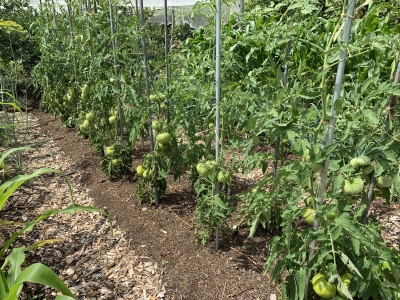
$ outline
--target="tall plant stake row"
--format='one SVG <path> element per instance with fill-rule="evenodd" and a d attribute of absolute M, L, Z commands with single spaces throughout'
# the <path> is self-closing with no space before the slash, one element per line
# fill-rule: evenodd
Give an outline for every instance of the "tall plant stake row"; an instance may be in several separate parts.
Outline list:
<path fill-rule="evenodd" d="M 54 0 L 52 0 L 52 8 L 53 20 L 55 31 L 57 42 L 58 49 L 61 53 L 61 47 L 60 43 L 59 34 L 57 26 L 57 21 L 56 16 L 55 5 Z"/>
<path fill-rule="evenodd" d="M 287 43 L 286 47 L 286 51 L 285 58 L 286 62 L 284 68 L 284 72 L 283 83 L 284 89 L 287 89 L 288 85 L 288 68 L 289 70 L 287 63 L 289 59 L 291 52 L 292 41 L 291 40 Z M 280 150 L 281 136 L 279 136 L 276 141 L 275 144 L 274 160 L 273 167 L 273 179 L 275 179 L 277 170 L 277 165 L 278 163 Z M 283 109 L 283 105 L 281 103 L 280 107 L 280 111 L 281 113 Z"/>
<path fill-rule="evenodd" d="M 221 0 L 216 0 L 216 18 L 215 16 L 216 23 L 215 51 L 216 63 L 216 74 L 215 78 L 216 84 L 216 113 L 215 136 L 216 134 L 215 143 L 215 154 L 216 162 L 219 163 L 220 145 L 221 141 L 220 140 L 220 129 L 219 131 L 220 123 L 220 111 L 221 83 L 220 79 L 221 79 L 220 71 L 221 59 Z M 215 248 L 217 251 L 219 248 L 219 227 L 216 227 L 216 231 Z M 219 195 L 219 185 L 218 180 L 215 184 L 215 195 Z"/>
<path fill-rule="evenodd" d="M 169 65 L 167 61 L 168 53 L 168 10 L 167 12 L 168 5 L 167 0 L 164 0 L 164 42 L 165 50 L 164 48 L 165 56 L 165 65 L 166 85 L 166 97 L 164 101 L 167 101 L 169 104 L 168 99 L 169 77 Z M 168 104 L 167 109 L 167 122 L 170 123 L 170 107 Z"/>
<path fill-rule="evenodd" d="M 113 8 L 111 0 L 109 0 L 110 22 L 112 39 L 113 59 L 114 66 L 115 80 L 115 84 L 116 90 L 118 94 L 117 96 L 118 110 L 119 119 L 120 131 L 120 137 L 121 143 L 122 145 L 124 141 L 123 134 L 123 121 L 122 123 L 123 118 L 120 95 L 120 89 L 119 78 L 118 80 L 119 75 L 118 62 L 116 54 L 117 48 L 115 38 L 115 27 L 113 13 Z"/>
<path fill-rule="evenodd" d="M 143 65 L 145 76 L 145 89 L 147 102 L 148 118 L 149 131 L 151 151 L 152 157 L 152 165 L 154 168 L 155 162 L 154 143 L 154 139 L 152 129 L 152 117 L 150 103 L 150 87 L 149 76 L 147 56 L 147 52 L 146 37 L 144 29 L 145 25 L 144 16 L 144 7 L 143 0 L 140 0 L 140 18 L 142 37 L 143 59 Z M 157 187 L 154 187 L 154 191 L 156 203 L 157 206 L 159 204 L 159 200 L 158 191 Z"/>
<path fill-rule="evenodd" d="M 344 47 L 340 53 L 339 62 L 335 82 L 333 95 L 329 123 L 328 134 L 325 145 L 327 147 L 333 143 L 334 132 L 336 124 L 336 120 L 337 112 L 334 108 L 334 104 L 340 97 L 340 93 L 342 88 L 343 78 L 346 63 L 347 51 Z M 343 43 L 348 46 L 352 24 L 352 17 L 354 13 L 356 2 L 355 0 L 348 0 L 346 16 L 343 35 Z M 320 177 L 316 207 L 323 201 L 323 196 L 326 189 L 326 183 L 330 159 L 330 155 L 325 159 L 324 169 Z M 309 247 L 308 262 L 310 262 L 314 256 L 315 252 L 316 242 L 315 240 L 310 243 Z M 307 274 L 305 290 L 305 298 L 307 300 L 311 271 L 308 271 Z M 313 229 L 317 231 L 319 227 L 319 220 L 315 217 L 313 225 Z"/>

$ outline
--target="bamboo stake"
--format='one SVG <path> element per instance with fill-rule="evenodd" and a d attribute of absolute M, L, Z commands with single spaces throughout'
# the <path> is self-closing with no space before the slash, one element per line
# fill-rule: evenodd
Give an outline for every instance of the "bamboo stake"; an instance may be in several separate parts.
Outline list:
<path fill-rule="evenodd" d="M 69 0 L 67 4 L 68 18 L 69 26 L 71 41 L 72 48 L 75 48 L 74 37 L 74 35 L 72 25 L 72 19 L 71 4 L 71 0 Z M 74 56 L 74 61 L 76 58 L 74 54 Z"/>
<path fill-rule="evenodd" d="M 281 139 L 281 136 L 279 136 L 276 141 L 275 144 L 274 160 L 273 167 L 273 178 L 277 177 L 276 176 L 278 160 L 279 160 L 279 155 Z M 288 66 L 285 62 L 284 72 L 283 83 L 285 89 L 287 88 L 288 84 Z M 291 40 L 287 42 L 285 59 L 286 61 L 287 62 L 290 56 L 291 50 L 292 41 Z M 284 110 L 283 109 L 283 105 L 281 103 L 280 107 L 280 111 Z"/>
<path fill-rule="evenodd" d="M 168 102 L 168 97 L 169 79 L 169 66 L 167 61 L 168 53 L 168 13 L 167 9 L 168 7 L 167 0 L 164 0 L 164 30 L 165 56 L 165 64 L 166 84 L 166 98 L 163 100 Z M 169 124 L 170 120 L 170 107 L 168 104 L 167 109 L 167 121 Z"/>
<path fill-rule="evenodd" d="M 340 53 L 340 62 L 338 65 L 335 82 L 332 102 L 331 109 L 331 117 L 329 123 L 328 134 L 325 145 L 326 147 L 329 146 L 333 143 L 334 132 L 336 124 L 336 120 L 337 112 L 334 108 L 334 104 L 337 99 L 339 99 L 343 81 L 343 77 L 345 69 L 347 50 L 343 48 Z M 352 17 L 354 13 L 356 2 L 355 0 L 348 0 L 347 10 L 344 28 L 343 37 L 343 42 L 346 46 L 349 41 L 352 23 Z M 321 173 L 319 189 L 318 190 L 318 196 L 316 206 L 323 201 L 323 196 L 325 192 L 326 188 L 326 184 L 329 165 L 330 159 L 329 155 L 325 161 L 324 169 Z M 308 261 L 309 263 L 314 256 L 316 247 L 316 242 L 315 240 L 310 243 L 309 248 Z M 308 271 L 307 274 L 305 290 L 305 299 L 307 299 L 311 271 Z M 316 232 L 319 227 L 319 221 L 316 217 L 314 220 L 313 228 Z"/>
<path fill-rule="evenodd" d="M 88 1 L 86 0 L 84 0 L 85 16 L 85 20 L 88 30 L 89 36 L 90 38 L 90 34 L 88 20 L 88 11 L 89 13 L 88 6 Z"/>
<path fill-rule="evenodd" d="M 57 42 L 58 49 L 61 53 L 61 47 L 59 38 L 59 34 L 57 26 L 56 14 L 54 0 L 52 0 L 52 7 L 53 19 L 55 30 Z"/>
<path fill-rule="evenodd" d="M 215 132 L 216 136 L 215 143 L 215 154 L 216 162 L 219 163 L 220 143 L 221 141 L 219 140 L 220 132 L 219 128 L 220 126 L 220 104 L 221 90 L 220 83 L 221 74 L 220 76 L 221 54 L 221 0 L 216 0 L 216 32 L 215 43 L 216 73 L 215 79 L 216 83 L 216 119 Z M 217 251 L 219 248 L 219 227 L 216 227 L 216 231 L 215 248 Z M 220 187 L 218 181 L 215 184 L 215 195 L 219 195 L 219 189 Z"/>
<path fill-rule="evenodd" d="M 374 191 L 376 185 L 375 168 L 370 175 L 370 182 L 367 193 L 365 199 L 366 209 L 363 211 L 362 220 L 361 219 L 362 224 L 366 224 L 369 210 L 371 203 L 373 199 Z M 386 138 L 386 130 L 390 119 L 393 114 L 394 108 L 397 101 L 397 96 L 392 95 L 388 102 L 387 110 L 383 126 L 383 131 L 379 140 L 382 141 Z M 400 83 L 400 60 L 397 66 L 396 74 L 394 80 L 394 84 Z M 376 162 L 380 157 L 378 153 L 375 158 Z"/>
<path fill-rule="evenodd" d="M 119 88 L 120 90 L 120 85 L 118 76 L 119 74 L 118 62 L 116 54 L 117 48 L 115 38 L 115 27 L 113 15 L 113 8 L 111 0 L 109 0 L 110 22 L 112 39 L 113 57 L 114 68 L 115 76 L 115 83 L 116 89 L 118 92 L 117 100 L 118 102 L 118 113 L 119 117 L 120 133 L 120 137 L 121 143 L 122 145 L 124 141 L 123 134 L 123 117 L 121 105 L 120 93 Z"/>
<path fill-rule="evenodd" d="M 140 9 L 141 25 L 142 37 L 143 59 L 143 64 L 145 76 L 145 82 L 146 84 L 145 89 L 147 101 L 148 118 L 149 128 L 150 141 L 152 157 L 152 165 L 155 166 L 154 147 L 154 139 L 152 129 L 152 117 L 150 105 L 150 88 L 149 75 L 147 57 L 147 50 L 146 37 L 144 29 L 145 25 L 144 16 L 144 9 L 143 0 L 140 0 Z M 159 204 L 159 200 L 158 191 L 157 187 L 154 187 L 154 191 L 156 203 L 157 206 Z"/>

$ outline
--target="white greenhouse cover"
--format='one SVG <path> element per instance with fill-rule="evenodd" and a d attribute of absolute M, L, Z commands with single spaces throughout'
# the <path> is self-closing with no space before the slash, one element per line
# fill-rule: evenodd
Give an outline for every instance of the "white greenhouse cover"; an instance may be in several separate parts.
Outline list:
<path fill-rule="evenodd" d="M 192 13 L 193 6 L 197 3 L 210 3 L 210 0 L 167 0 L 168 10 L 168 24 L 189 24 L 190 27 L 198 29 L 206 25 L 210 20 L 210 16 L 214 16 L 215 12 L 211 7 L 206 5 Z M 143 0 L 144 7 L 145 6 L 156 10 L 153 16 L 147 21 L 153 23 L 164 24 L 165 21 L 164 16 L 164 0 Z M 226 23 L 229 19 L 230 14 L 239 11 L 239 6 L 233 1 L 231 5 L 222 4 L 221 11 L 222 22 Z M 65 0 L 42 0 L 42 3 L 47 3 L 51 4 L 54 1 L 56 7 L 62 6 L 66 6 Z M 34 0 L 30 0 L 30 6 L 38 8 L 41 0 Z M 125 1 L 127 0 L 121 0 L 121 2 L 128 3 L 135 3 L 135 0 Z M 174 15 L 174 19 L 172 19 L 172 15 Z"/>
<path fill-rule="evenodd" d="M 168 0 L 168 3 L 167 1 L 169 7 L 192 6 L 196 4 L 200 0 Z M 156 8 L 164 7 L 164 0 L 143 0 L 144 5 L 145 7 Z M 30 0 L 30 6 L 37 7 L 39 6 L 39 0 Z M 56 3 L 60 5 L 65 5 L 65 1 L 63 0 L 55 0 L 55 4 Z M 49 1 L 47 0 L 42 0 L 42 3 L 46 1 Z"/>

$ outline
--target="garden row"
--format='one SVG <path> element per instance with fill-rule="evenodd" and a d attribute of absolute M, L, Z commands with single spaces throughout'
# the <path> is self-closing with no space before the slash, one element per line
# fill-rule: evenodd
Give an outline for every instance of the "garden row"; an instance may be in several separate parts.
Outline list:
<path fill-rule="evenodd" d="M 41 108 L 61 118 L 67 126 L 76 127 L 82 138 L 87 138 L 102 157 L 102 168 L 108 176 L 117 176 L 122 172 L 128 172 L 132 162 L 131 151 L 140 140 L 150 139 L 151 149 L 135 172 L 138 183 L 137 196 L 146 201 L 158 203 L 167 188 L 167 176 L 172 173 L 176 181 L 187 171 L 198 198 L 196 212 L 203 244 L 220 228 L 224 229 L 234 208 L 228 194 L 233 171 L 247 173 L 259 168 L 265 171 L 269 162 L 274 162 L 274 168 L 251 190 L 235 196 L 242 201 L 239 223 L 249 225 L 251 237 L 260 226 L 282 230 L 271 242 L 266 270 L 271 272 L 271 278 L 282 285 L 283 297 L 303 299 L 315 294 L 323 298 L 353 299 L 356 295 L 362 299 L 397 299 L 400 280 L 398 252 L 384 243 L 379 222 L 369 212 L 370 203 L 377 197 L 386 198 L 388 206 L 400 193 L 398 127 L 396 97 L 400 96 L 399 47 L 400 26 L 397 11 L 390 2 L 328 2 L 323 5 L 316 1 L 282 1 L 275 5 L 256 6 L 241 16 L 234 16 L 222 27 L 220 72 L 216 72 L 214 16 L 210 16 L 210 25 L 195 31 L 180 26 L 174 34 L 179 41 L 179 49 L 172 48 L 168 57 L 164 56 L 162 26 L 143 22 L 152 11 L 136 12 L 132 5 L 102 1 L 92 2 L 71 1 L 66 8 L 43 4 L 32 28 L 40 47 L 41 57 L 32 74 L 37 90 L 41 95 Z M 276 153 L 253 151 L 257 146 L 273 146 Z M 216 82 L 221 86 L 221 102 L 216 106 Z"/>

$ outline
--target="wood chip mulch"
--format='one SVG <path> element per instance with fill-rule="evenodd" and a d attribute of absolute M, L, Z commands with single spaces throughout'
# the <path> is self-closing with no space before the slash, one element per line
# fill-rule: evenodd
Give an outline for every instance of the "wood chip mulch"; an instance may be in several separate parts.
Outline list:
<path fill-rule="evenodd" d="M 115 299 L 120 300 L 135 299 L 148 300 L 163 299 L 165 295 L 165 288 L 162 281 L 162 268 L 159 264 L 146 257 L 136 255 L 125 235 L 116 221 L 112 221 L 113 227 L 112 233 L 107 218 L 101 214 L 80 211 L 73 215 L 57 214 L 38 224 L 34 230 L 23 235 L 17 242 L 16 246 L 32 244 L 40 240 L 55 239 L 60 241 L 48 244 L 28 254 L 27 259 L 29 263 L 41 262 L 53 269 L 68 286 L 78 299 Z M 71 205 L 71 200 L 67 185 L 62 177 L 51 173 L 39 177 L 21 186 L 9 199 L 2 211 L 1 219 L 25 222 L 34 219 L 42 213 L 50 209 L 61 209 Z M 55 146 L 54 142 L 42 133 L 37 120 L 29 115 L 29 131 L 26 136 L 21 129 L 21 138 L 26 137 L 25 144 L 35 144 L 35 151 L 25 151 L 21 154 L 25 173 L 31 173 L 40 168 L 53 168 L 61 171 L 66 175 L 72 186 L 75 203 L 88 206 L 94 204 L 94 199 L 88 196 L 90 190 L 80 183 L 85 173 L 84 169 L 68 159 L 61 149 Z M 33 293 L 51 299 L 56 296 L 57 292 L 46 287 L 29 285 L 32 290 L 24 294 L 22 298 L 28 299 Z M 0 244 L 9 237 L 12 231 L 10 227 L 0 233 Z M 10 168 L 10 173 L 17 171 Z M 5 151 L 0 146 L 0 152 Z"/>

